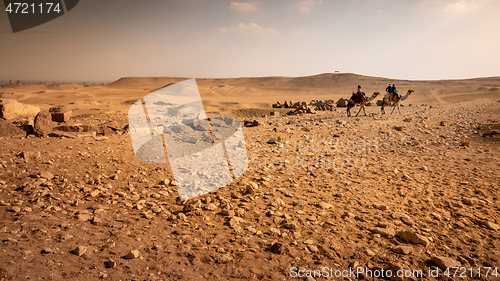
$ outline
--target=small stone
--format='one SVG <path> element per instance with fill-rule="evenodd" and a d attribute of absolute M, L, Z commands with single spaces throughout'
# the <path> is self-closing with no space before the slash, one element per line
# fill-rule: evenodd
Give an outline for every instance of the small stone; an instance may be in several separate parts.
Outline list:
<path fill-rule="evenodd" d="M 298 227 L 297 223 L 293 222 L 289 222 L 284 224 L 285 228 L 295 230 L 299 229 L 298 228 Z"/>
<path fill-rule="evenodd" d="M 477 203 L 477 199 L 473 198 L 463 198 L 462 201 L 463 204 L 468 205 L 473 205 Z"/>
<path fill-rule="evenodd" d="M 78 247 L 70 251 L 70 253 L 74 254 L 80 257 L 87 251 L 87 247 L 85 246 L 78 246 Z"/>
<path fill-rule="evenodd" d="M 391 249 L 396 253 L 404 255 L 409 255 L 407 254 L 411 253 L 412 249 L 411 247 L 405 246 L 397 246 Z"/>
<path fill-rule="evenodd" d="M 365 254 L 371 257 L 375 256 L 376 254 L 375 252 L 369 249 L 366 249 L 365 252 Z"/>
<path fill-rule="evenodd" d="M 396 234 L 395 230 L 391 228 L 390 228 L 371 227 L 368 230 L 373 233 L 375 234 L 379 234 L 384 237 L 387 238 L 391 238 L 395 236 Z"/>
<path fill-rule="evenodd" d="M 273 244 L 269 249 L 272 253 L 278 254 L 282 254 L 284 252 L 285 248 L 284 244 L 282 243 L 277 242 Z"/>
<path fill-rule="evenodd" d="M 8 209 L 8 210 L 12 212 L 17 213 L 21 212 L 21 208 L 18 206 L 12 206 L 12 207 Z"/>
<path fill-rule="evenodd" d="M 90 214 L 79 214 L 77 217 L 78 221 L 83 222 L 89 221 L 92 217 Z"/>
<path fill-rule="evenodd" d="M 47 171 L 44 171 L 40 173 L 40 177 L 46 179 L 50 180 L 54 178 L 54 175 L 51 173 Z"/>
<path fill-rule="evenodd" d="M 117 266 L 117 264 L 114 260 L 110 259 L 104 262 L 106 268 L 113 268 Z"/>
<path fill-rule="evenodd" d="M 229 254 L 220 254 L 214 257 L 214 258 L 217 263 L 221 264 L 230 262 L 232 260 L 232 256 Z"/>
<path fill-rule="evenodd" d="M 132 250 L 124 256 L 121 258 L 128 259 L 134 259 L 139 257 L 140 256 L 140 252 L 137 250 Z"/>
<path fill-rule="evenodd" d="M 317 246 L 313 245 L 307 245 L 307 249 L 308 248 L 310 252 L 315 253 L 319 252 L 319 250 Z"/>
<path fill-rule="evenodd" d="M 323 209 L 329 209 L 334 205 L 324 202 L 320 202 L 316 205 L 319 205 L 317 206 Z"/>
<path fill-rule="evenodd" d="M 204 210 L 210 211 L 214 211 L 217 207 L 216 205 L 212 203 L 207 203 L 209 204 L 206 204 L 204 208 L 206 209 Z"/>
<path fill-rule="evenodd" d="M 235 212 L 232 210 L 222 209 L 224 210 L 221 210 L 220 214 L 224 215 L 225 216 L 235 216 Z"/>
<path fill-rule="evenodd" d="M 410 218 L 406 217 L 402 217 L 401 220 L 401 221 L 407 225 L 412 226 L 414 225 L 414 221 Z"/>
<path fill-rule="evenodd" d="M 425 237 L 423 236 L 410 231 L 401 231 L 397 233 L 397 236 L 404 241 L 409 242 L 407 243 L 420 244 L 426 246 L 430 245 L 429 244 L 429 240 Z"/>
<path fill-rule="evenodd" d="M 373 207 L 379 210 L 386 210 L 389 208 L 385 205 L 373 204 Z"/>
<path fill-rule="evenodd" d="M 439 267 L 444 270 L 449 269 L 450 269 L 453 267 L 459 268 L 461 265 L 462 264 L 458 261 L 454 259 L 446 257 L 440 256 L 432 256 L 431 260 Z"/>
<path fill-rule="evenodd" d="M 45 248 L 41 250 L 41 254 L 50 254 L 55 252 L 50 248 Z"/>
<path fill-rule="evenodd" d="M 488 220 L 485 224 L 486 227 L 491 230 L 496 230 L 500 229 L 500 226 L 499 225 L 489 221 Z"/>

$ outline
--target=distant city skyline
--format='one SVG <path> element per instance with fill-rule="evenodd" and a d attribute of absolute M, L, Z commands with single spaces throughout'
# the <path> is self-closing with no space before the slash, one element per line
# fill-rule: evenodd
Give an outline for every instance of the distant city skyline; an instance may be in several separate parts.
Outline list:
<path fill-rule="evenodd" d="M 126 76 L 167 76 L 201 78 L 222 78 L 280 76 L 307 76 L 338 71 L 369 76 L 414 80 L 464 79 L 468 78 L 500 76 L 500 37 L 497 32 L 500 25 L 500 1 L 488 0 L 415 0 L 401 1 L 393 0 L 349 1 L 331 0 L 215 1 L 190 0 L 151 1 L 113 0 L 102 1 L 85 0 L 64 16 L 37 27 L 13 34 L 3 4 L 0 13 L 0 80 L 99 82 L 110 82 Z"/>

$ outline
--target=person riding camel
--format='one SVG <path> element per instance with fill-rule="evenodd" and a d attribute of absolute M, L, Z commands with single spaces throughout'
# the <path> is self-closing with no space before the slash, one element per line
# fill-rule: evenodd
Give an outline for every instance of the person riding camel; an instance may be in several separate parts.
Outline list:
<path fill-rule="evenodd" d="M 400 99 L 400 97 L 396 89 L 396 87 L 394 83 L 392 86 L 392 91 L 393 95 L 397 98 L 395 99 L 399 101 Z"/>
<path fill-rule="evenodd" d="M 358 103 L 366 99 L 366 96 L 364 92 L 361 92 L 361 87 L 362 86 L 358 85 L 357 90 L 357 92 L 352 94 L 351 98 L 350 99 Z"/>

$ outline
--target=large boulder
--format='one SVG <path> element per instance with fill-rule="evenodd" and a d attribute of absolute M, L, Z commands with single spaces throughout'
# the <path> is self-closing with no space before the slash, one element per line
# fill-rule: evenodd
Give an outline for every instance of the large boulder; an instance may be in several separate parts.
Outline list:
<path fill-rule="evenodd" d="M 26 118 L 27 117 L 34 117 L 40 112 L 40 108 L 38 107 L 20 103 L 18 101 L 11 99 L 0 99 L 0 117 L 6 120 L 18 118 L 22 117 Z"/>
<path fill-rule="evenodd" d="M 36 116 L 34 122 L 34 134 L 38 137 L 46 137 L 54 131 L 54 124 L 52 121 L 51 113 L 47 111 L 40 111 Z"/>
<path fill-rule="evenodd" d="M 337 107 L 347 107 L 348 100 L 346 99 L 340 98 L 337 102 Z"/>

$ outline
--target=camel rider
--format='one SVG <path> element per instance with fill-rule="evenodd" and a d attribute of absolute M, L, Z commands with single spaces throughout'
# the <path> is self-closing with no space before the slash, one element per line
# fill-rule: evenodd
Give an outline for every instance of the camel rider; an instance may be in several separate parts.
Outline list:
<path fill-rule="evenodd" d="M 395 97 L 396 100 L 399 100 L 400 98 L 396 89 L 396 87 L 394 83 L 392 86 L 392 92 Z"/>
<path fill-rule="evenodd" d="M 358 85 L 357 90 L 357 92 L 352 95 L 351 99 L 356 102 L 358 103 L 364 100 L 366 97 L 364 92 L 361 92 L 361 87 L 362 86 Z"/>
<path fill-rule="evenodd" d="M 389 84 L 385 90 L 387 93 L 392 93 L 392 86 L 389 82 Z"/>

